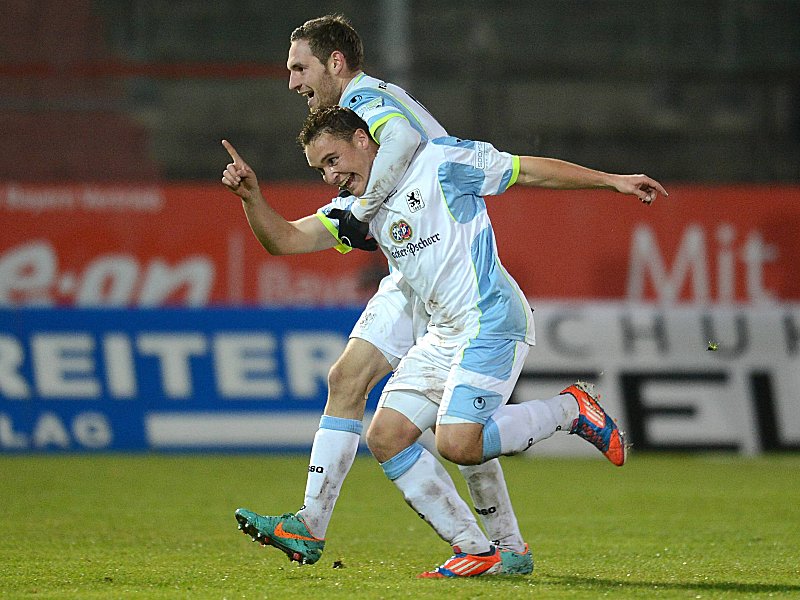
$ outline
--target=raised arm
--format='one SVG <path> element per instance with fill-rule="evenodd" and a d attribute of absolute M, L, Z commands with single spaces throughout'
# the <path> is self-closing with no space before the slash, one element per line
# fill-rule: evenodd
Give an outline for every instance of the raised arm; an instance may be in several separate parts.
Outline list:
<path fill-rule="evenodd" d="M 517 183 L 522 185 L 556 189 L 586 189 L 599 188 L 612 189 L 624 194 L 636 195 L 644 204 L 651 204 L 657 197 L 659 193 L 668 196 L 667 192 L 658 182 L 643 174 L 629 175 L 610 174 L 556 159 L 528 156 L 519 156 L 520 164 Z"/>
<path fill-rule="evenodd" d="M 264 248 L 272 255 L 302 254 L 335 247 L 339 242 L 336 238 L 314 214 L 291 222 L 287 221 L 268 204 L 261 193 L 256 175 L 252 168 L 240 157 L 235 149 L 226 139 L 221 142 L 228 152 L 233 162 L 227 165 L 223 173 L 222 182 L 228 189 L 241 198 L 243 208 L 251 229 Z"/>
<path fill-rule="evenodd" d="M 421 141 L 421 136 L 410 124 L 407 119 L 397 116 L 390 119 L 377 130 L 375 136 L 379 146 L 377 154 L 373 164 L 366 190 L 362 196 L 353 204 L 352 213 L 359 221 L 368 222 L 372 220 L 382 203 L 393 190 L 407 169 Z"/>

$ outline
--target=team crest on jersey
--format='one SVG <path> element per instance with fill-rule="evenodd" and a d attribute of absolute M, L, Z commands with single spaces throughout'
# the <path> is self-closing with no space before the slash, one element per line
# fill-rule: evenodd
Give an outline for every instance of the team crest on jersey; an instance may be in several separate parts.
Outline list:
<path fill-rule="evenodd" d="M 411 226 L 403 219 L 392 224 L 390 230 L 390 234 L 394 242 L 398 244 L 401 244 L 411 239 L 413 234 Z"/>
<path fill-rule="evenodd" d="M 421 193 L 419 189 L 414 189 L 414 190 L 406 194 L 406 199 L 409 209 L 412 213 L 420 210 L 426 206 L 421 196 Z"/>

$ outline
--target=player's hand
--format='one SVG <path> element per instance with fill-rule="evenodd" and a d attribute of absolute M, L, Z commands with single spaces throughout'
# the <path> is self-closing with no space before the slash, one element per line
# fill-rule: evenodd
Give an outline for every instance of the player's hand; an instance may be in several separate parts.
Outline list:
<path fill-rule="evenodd" d="M 622 193 L 635 195 L 645 204 L 650 205 L 657 198 L 659 193 L 665 196 L 669 195 L 660 183 L 645 175 L 641 174 L 635 175 L 618 175 L 615 186 L 616 190 Z"/>
<path fill-rule="evenodd" d="M 369 233 L 369 224 L 357 219 L 350 210 L 338 209 L 333 209 L 328 212 L 327 216 L 332 219 L 337 219 L 339 223 L 338 231 L 340 240 L 353 248 L 369 251 L 376 251 L 378 247 L 376 240 L 371 237 L 367 237 Z"/>
<path fill-rule="evenodd" d="M 235 194 L 244 200 L 248 201 L 258 196 L 260 192 L 256 175 L 252 169 L 239 155 L 233 146 L 226 140 L 222 140 L 222 144 L 225 148 L 233 161 L 229 163 L 223 172 L 222 183 Z"/>

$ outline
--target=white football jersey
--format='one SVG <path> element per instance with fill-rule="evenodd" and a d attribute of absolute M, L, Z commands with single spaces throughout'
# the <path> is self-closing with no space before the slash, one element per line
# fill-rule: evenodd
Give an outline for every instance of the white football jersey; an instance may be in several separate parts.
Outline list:
<path fill-rule="evenodd" d="M 362 73 L 349 82 L 342 95 L 338 104 L 354 111 L 367 123 L 370 134 L 376 142 L 381 143 L 376 131 L 391 118 L 402 118 L 407 120 L 421 136 L 422 140 L 446 136 L 449 134 L 426 108 L 405 90 L 396 85 Z M 398 286 L 402 286 L 402 274 L 390 269 L 391 276 Z M 344 254 L 350 248 L 341 244 L 337 249 Z M 346 202 L 350 207 L 353 199 Z"/>
<path fill-rule="evenodd" d="M 421 145 L 408 170 L 370 223 L 370 231 L 387 257 L 392 271 L 399 271 L 431 314 L 430 327 L 446 337 L 466 335 L 470 337 L 519 340 L 534 344 L 532 311 L 521 289 L 501 264 L 497 251 L 494 234 L 483 197 L 502 193 L 515 183 L 519 170 L 519 157 L 496 150 L 490 143 L 446 137 L 435 139 Z M 352 197 L 338 199 L 321 210 L 322 215 L 333 207 L 346 208 Z"/>
<path fill-rule="evenodd" d="M 398 117 L 405 118 L 420 134 L 423 140 L 447 136 L 447 132 L 426 108 L 401 87 L 361 73 L 350 81 L 339 101 L 339 105 L 354 110 L 368 125 L 370 134 L 380 144 L 380 139 L 375 137 L 377 129 L 391 118 Z"/>

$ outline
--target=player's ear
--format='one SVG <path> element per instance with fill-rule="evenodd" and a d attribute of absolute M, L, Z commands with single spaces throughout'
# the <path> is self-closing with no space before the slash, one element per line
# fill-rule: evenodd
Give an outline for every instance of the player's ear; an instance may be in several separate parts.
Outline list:
<path fill-rule="evenodd" d="M 347 62 L 342 52 L 338 50 L 334 50 L 331 54 L 328 60 L 328 65 L 332 73 L 336 75 L 347 69 Z"/>
<path fill-rule="evenodd" d="M 369 145 L 371 139 L 369 133 L 363 129 L 359 128 L 354 132 L 353 137 L 353 141 L 359 148 L 366 149 Z"/>

